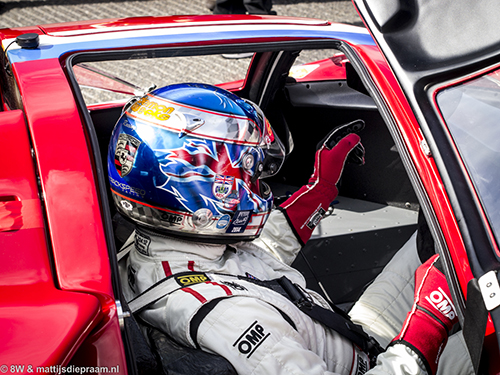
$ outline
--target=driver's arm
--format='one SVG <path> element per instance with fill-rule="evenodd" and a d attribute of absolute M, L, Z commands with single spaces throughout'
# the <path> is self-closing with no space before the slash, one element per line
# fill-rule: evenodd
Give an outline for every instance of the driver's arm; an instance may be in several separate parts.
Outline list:
<path fill-rule="evenodd" d="M 308 375 L 327 375 L 344 374 L 363 375 L 367 367 L 358 364 L 354 351 L 354 346 L 339 336 L 327 338 L 318 333 L 323 331 L 306 326 L 301 329 L 308 329 L 308 334 L 301 334 L 299 329 L 292 327 L 274 307 L 267 303 L 256 299 L 244 297 L 234 297 L 223 300 L 203 319 L 198 328 L 197 341 L 202 349 L 225 357 L 233 366 L 239 374 Z M 379 356 L 377 366 L 365 373 L 366 375 L 423 375 L 427 373 L 421 359 L 410 349 L 406 346 L 399 344 L 391 347 Z M 312 350 L 310 346 L 323 347 L 330 359 L 330 370 L 324 360 Z M 317 342 L 307 342 L 316 336 Z M 329 340 L 330 345 L 325 345 L 324 340 Z"/>
<path fill-rule="evenodd" d="M 272 212 L 259 238 L 253 242 L 273 253 L 286 264 L 291 264 L 300 250 L 310 238 L 314 229 L 325 214 L 338 193 L 336 185 L 340 179 L 344 166 L 349 155 L 354 149 L 360 150 L 359 162 L 364 163 L 364 150 L 360 142 L 359 136 L 355 134 L 350 134 L 341 139 L 333 147 L 329 137 L 335 137 L 336 133 L 332 132 L 315 154 L 314 170 L 309 182 L 278 207 L 279 212 Z"/>

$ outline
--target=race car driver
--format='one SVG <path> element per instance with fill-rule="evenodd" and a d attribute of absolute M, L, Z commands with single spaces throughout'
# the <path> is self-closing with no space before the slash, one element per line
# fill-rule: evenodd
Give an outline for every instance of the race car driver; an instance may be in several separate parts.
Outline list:
<path fill-rule="evenodd" d="M 333 132 L 316 152 L 314 170 L 309 182 L 273 211 L 273 194 L 262 179 L 278 172 L 285 156 L 284 148 L 260 109 L 253 103 L 217 87 L 201 84 L 176 84 L 152 91 L 125 109 L 113 132 L 108 155 L 108 172 L 113 198 L 120 213 L 136 223 L 136 230 L 124 247 L 128 251 L 122 279 L 124 293 L 133 311 L 138 312 L 143 320 L 167 333 L 179 343 L 225 357 L 240 374 L 435 374 L 449 332 L 457 320 L 444 276 L 436 266 L 439 261 L 436 255 L 416 270 L 414 305 L 400 316 L 401 330 L 383 353 L 374 340 L 363 332 L 339 311 L 332 312 L 332 308 L 319 294 L 307 289 L 302 275 L 290 266 L 337 194 L 337 185 L 346 161 L 364 162 L 364 152 L 358 135 L 350 133 L 348 126 L 340 132 Z M 434 303 L 437 289 L 449 308 L 444 311 Z M 358 322 L 363 325 L 362 308 Z"/>

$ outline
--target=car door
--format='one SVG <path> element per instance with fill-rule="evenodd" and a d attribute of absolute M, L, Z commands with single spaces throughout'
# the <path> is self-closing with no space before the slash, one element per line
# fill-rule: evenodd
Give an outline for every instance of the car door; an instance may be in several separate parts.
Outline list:
<path fill-rule="evenodd" d="M 423 145 L 433 162 L 445 188 L 449 210 L 445 203 L 422 205 L 439 251 L 445 260 L 445 269 L 473 359 L 478 366 L 481 345 L 472 338 L 483 337 L 486 329 L 485 348 L 490 356 L 498 356 L 498 345 L 489 345 L 489 337 L 499 337 L 500 306 L 497 271 L 500 267 L 498 203 L 498 185 L 500 178 L 497 173 L 499 157 L 497 142 L 500 83 L 499 77 L 500 57 L 500 36 L 497 23 L 500 15 L 500 6 L 494 1 L 471 2 L 465 1 L 390 1 L 354 0 L 354 4 L 386 58 L 415 114 L 423 135 Z M 467 319 L 482 322 L 477 329 L 469 330 Z M 494 359 L 489 361 L 490 371 L 499 372 L 497 367 Z M 486 309 L 496 328 L 490 322 L 486 324 Z M 449 233 L 454 225 L 459 230 L 454 234 Z M 479 296 L 476 303 L 466 302 L 465 295 L 469 301 Z M 469 267 L 471 274 L 464 272 Z"/>

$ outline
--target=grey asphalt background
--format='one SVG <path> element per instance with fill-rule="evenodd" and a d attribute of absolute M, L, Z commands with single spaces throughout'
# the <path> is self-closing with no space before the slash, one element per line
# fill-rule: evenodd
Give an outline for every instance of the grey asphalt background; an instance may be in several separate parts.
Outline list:
<path fill-rule="evenodd" d="M 9 28 L 70 21 L 77 21 L 94 19 L 132 17 L 137 16 L 160 16 L 190 14 L 212 14 L 207 5 L 207 0 L 141 0 L 137 1 L 119 0 L 5 0 L 0 2 L 0 28 Z M 325 0 L 274 0 L 273 9 L 280 15 L 326 19 L 330 21 L 362 25 L 351 1 Z"/>
<path fill-rule="evenodd" d="M 121 18 L 143 16 L 154 16 L 211 14 L 207 0 L 57 0 L 0 0 L 0 28 L 11 28 L 72 21 L 80 21 L 94 19 Z M 154 85 L 158 87 L 177 82 L 201 82 L 213 84 L 243 79 L 250 59 L 225 59 L 220 56 L 196 57 L 178 58 L 174 62 L 155 58 L 154 67 L 145 60 L 102 62 L 89 64 L 144 89 Z M 273 9 L 279 16 L 290 16 L 316 18 L 362 26 L 362 23 L 350 0 L 274 0 Z M 124 99 L 124 95 L 81 87 L 82 92 L 87 104 Z M 323 55 L 307 57 L 308 61 L 313 61 L 328 57 Z M 307 62 L 297 60 L 297 63 Z"/>

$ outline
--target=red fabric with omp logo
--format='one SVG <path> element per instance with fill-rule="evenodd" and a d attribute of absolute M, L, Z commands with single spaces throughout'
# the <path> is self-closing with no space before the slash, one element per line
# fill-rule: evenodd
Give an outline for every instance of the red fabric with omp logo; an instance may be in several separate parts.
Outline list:
<path fill-rule="evenodd" d="M 440 356 L 448 340 L 448 335 L 454 324 L 458 322 L 456 311 L 451 299 L 445 275 L 436 268 L 436 264 L 439 260 L 439 256 L 435 255 L 417 269 L 415 273 L 415 297 L 412 309 L 408 314 L 401 331 L 390 345 L 399 343 L 407 345 L 417 353 L 423 360 L 429 374 L 435 374 Z"/>

